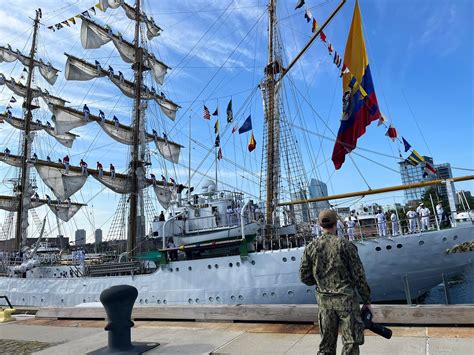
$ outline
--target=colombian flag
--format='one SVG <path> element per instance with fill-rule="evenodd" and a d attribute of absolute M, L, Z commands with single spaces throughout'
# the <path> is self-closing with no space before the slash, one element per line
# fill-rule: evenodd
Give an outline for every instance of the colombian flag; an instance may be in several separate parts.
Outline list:
<path fill-rule="evenodd" d="M 337 137 L 332 156 L 332 160 L 337 171 L 345 161 L 345 155 L 355 149 L 357 143 L 357 139 L 363 135 L 366 131 L 366 127 L 373 121 L 379 119 L 381 115 L 379 111 L 377 100 L 372 79 L 366 51 L 362 28 L 362 23 L 358 3 L 356 0 L 352 22 L 345 50 L 344 60 L 344 64 L 350 71 L 343 74 L 343 115 Z"/>

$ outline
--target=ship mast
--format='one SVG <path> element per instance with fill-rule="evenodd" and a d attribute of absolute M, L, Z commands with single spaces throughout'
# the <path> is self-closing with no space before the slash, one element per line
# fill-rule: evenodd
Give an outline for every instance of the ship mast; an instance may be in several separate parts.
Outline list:
<path fill-rule="evenodd" d="M 269 15 L 268 32 L 269 37 L 268 46 L 268 63 L 266 69 L 265 85 L 266 99 L 267 143 L 266 156 L 266 199 L 265 204 L 266 236 L 271 238 L 273 229 L 273 215 L 274 209 L 278 201 L 277 198 L 276 183 L 278 180 L 278 171 L 275 175 L 275 163 L 278 158 L 275 153 L 275 142 L 279 142 L 276 136 L 275 122 L 276 120 L 275 113 L 275 88 L 274 57 L 274 26 L 275 18 L 276 0 L 270 0 L 268 8 Z"/>
<path fill-rule="evenodd" d="M 30 125 L 32 117 L 31 103 L 33 97 L 31 87 L 34 65 L 34 56 L 36 52 L 36 46 L 39 23 L 41 16 L 41 10 L 37 9 L 34 21 L 34 26 L 32 43 L 30 51 L 30 59 L 28 67 L 27 86 L 26 84 L 27 91 L 26 100 L 24 108 L 25 112 L 23 145 L 22 146 L 23 152 L 21 162 L 20 179 L 20 183 L 17 187 L 20 198 L 18 206 L 15 237 L 15 247 L 18 251 L 21 247 L 21 246 L 26 244 L 28 223 L 28 211 L 26 207 L 28 207 L 30 197 L 28 193 L 30 173 L 28 163 L 27 163 L 31 148 Z"/>
<path fill-rule="evenodd" d="M 133 131 L 132 159 L 130 165 L 131 169 L 130 174 L 132 181 L 132 191 L 130 196 L 128 233 L 127 252 L 131 255 L 135 250 L 137 242 L 137 235 L 139 230 L 137 221 L 139 197 L 140 190 L 138 172 L 143 166 L 142 161 L 139 160 L 139 147 L 141 108 L 141 95 L 143 63 L 143 51 L 140 45 L 140 0 L 136 0 L 135 13 L 135 18 L 136 22 L 135 27 L 135 35 L 134 39 L 135 53 L 135 62 L 134 66 L 135 74 L 135 86 L 136 90 L 135 103 L 135 109 Z M 139 220 L 142 224 L 143 220 Z"/>

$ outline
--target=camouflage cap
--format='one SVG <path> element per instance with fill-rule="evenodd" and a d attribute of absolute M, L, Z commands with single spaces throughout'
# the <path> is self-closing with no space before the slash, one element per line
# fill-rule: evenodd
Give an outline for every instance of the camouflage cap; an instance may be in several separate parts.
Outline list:
<path fill-rule="evenodd" d="M 322 224 L 335 224 L 337 221 L 337 215 L 335 211 L 329 209 L 325 209 L 321 211 L 319 215 L 319 220 L 320 220 Z"/>

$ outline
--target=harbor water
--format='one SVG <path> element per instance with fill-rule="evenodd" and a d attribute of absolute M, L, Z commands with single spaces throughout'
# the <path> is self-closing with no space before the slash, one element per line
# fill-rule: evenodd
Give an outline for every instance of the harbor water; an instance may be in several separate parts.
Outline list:
<path fill-rule="evenodd" d="M 451 304 L 474 304 L 474 266 L 472 266 L 462 274 L 447 279 L 447 290 L 449 302 Z M 440 284 L 431 290 L 424 296 L 418 300 L 420 304 L 441 304 L 446 303 L 446 297 L 443 284 Z"/>

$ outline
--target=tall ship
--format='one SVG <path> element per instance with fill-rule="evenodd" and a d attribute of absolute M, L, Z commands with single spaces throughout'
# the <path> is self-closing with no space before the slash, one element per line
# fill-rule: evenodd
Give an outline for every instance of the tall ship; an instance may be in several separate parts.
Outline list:
<path fill-rule="evenodd" d="M 267 18 L 267 60 L 258 83 L 235 114 L 231 94 L 225 97 L 225 113 L 204 101 L 201 113 L 192 111 L 201 95 L 178 90 L 181 94 L 196 97 L 190 102 L 170 97 L 168 81 L 186 78 L 186 74 L 177 74 L 154 53 L 154 43 L 164 30 L 144 9 L 140 0 L 132 4 L 118 0 L 103 0 L 83 12 L 51 26 L 42 24 L 44 17 L 41 9 L 36 10 L 29 51 L 14 49 L 11 44 L 0 45 L 0 61 L 24 66 L 19 80 L 0 72 L 0 85 L 10 99 L 0 120 L 17 131 L 5 139 L 0 164 L 10 167 L 4 180 L 11 193 L 0 195 L 0 207 L 6 215 L 1 227 L 3 247 L 0 256 L 0 290 L 16 305 L 43 306 L 69 306 L 98 301 L 101 292 L 112 285 L 127 284 L 137 287 L 139 304 L 219 304 L 314 303 L 314 290 L 298 281 L 299 262 L 306 244 L 316 237 L 318 203 L 411 189 L 445 185 L 450 215 L 420 212 L 414 225 L 397 214 L 395 220 L 379 219 L 380 210 L 352 211 L 341 223 L 341 237 L 348 237 L 358 246 L 375 302 L 415 299 L 443 281 L 447 276 L 463 272 L 473 265 L 473 252 L 447 253 L 447 249 L 474 240 L 474 226 L 472 218 L 456 219 L 454 182 L 472 180 L 474 176 L 440 179 L 430 164 L 403 139 L 408 157 L 399 161 L 423 168 L 434 177 L 424 182 L 309 198 L 305 159 L 314 160 L 314 153 L 304 151 L 294 134 L 295 124 L 293 117 L 307 99 L 293 86 L 292 71 L 316 40 L 323 43 L 342 78 L 343 108 L 332 157 L 334 168 L 339 170 L 373 120 L 387 126 L 389 138 L 400 140 L 379 109 L 367 57 L 359 7 L 355 5 L 344 58 L 336 52 L 324 31 L 346 2 L 342 0 L 321 25 L 302 1 L 297 1 L 296 10 L 311 26 L 311 36 L 293 60 L 287 60 L 279 24 L 277 0 L 270 0 L 242 41 Z M 62 235 L 70 228 L 76 228 L 104 212 L 109 213 L 107 239 L 92 250 L 85 245 L 69 243 Z M 62 71 L 40 56 L 40 31 L 66 31 L 80 25 L 80 31 L 69 30 L 82 47 L 48 43 L 48 53 L 66 48 Z M 237 159 L 238 150 L 234 145 L 234 161 L 224 155 L 227 141 L 239 133 L 249 137 L 249 142 L 238 154 L 256 154 L 257 141 L 253 129 L 260 123 L 262 127 L 260 174 Z M 194 120 L 209 121 L 210 145 L 193 137 Z M 259 90 L 263 101 L 262 122 L 247 113 Z M 255 183 L 254 193 L 239 189 L 239 179 Z M 79 85 L 69 100 L 60 94 L 66 85 Z M 193 147 L 203 148 L 205 156 L 193 157 Z M 111 157 L 126 160 L 118 170 Z M 107 211 L 92 207 L 98 198 Z M 11 139 L 19 136 L 19 148 L 14 150 Z M 222 167 L 222 161 L 232 161 L 233 170 Z M 289 108 L 287 98 L 290 94 L 297 97 Z M 224 64 L 228 63 L 238 47 L 231 50 Z M 317 149 L 306 141 L 306 150 Z M 60 74 L 66 79 L 57 83 Z M 109 109 L 100 109 L 107 102 Z"/>

